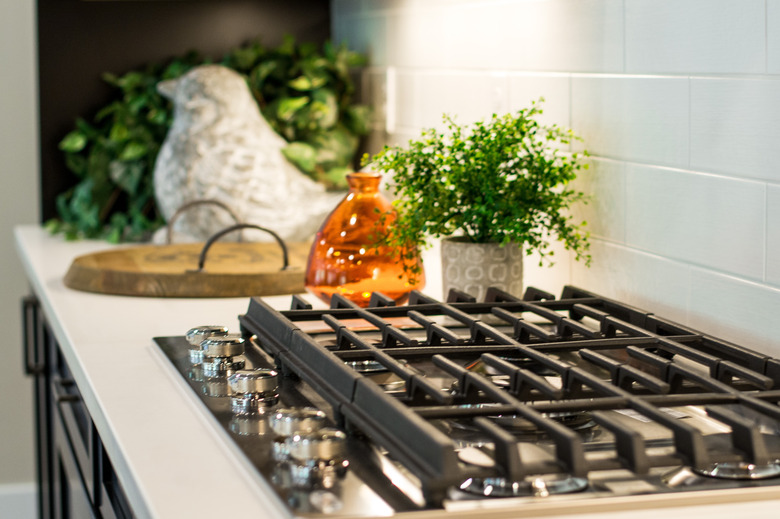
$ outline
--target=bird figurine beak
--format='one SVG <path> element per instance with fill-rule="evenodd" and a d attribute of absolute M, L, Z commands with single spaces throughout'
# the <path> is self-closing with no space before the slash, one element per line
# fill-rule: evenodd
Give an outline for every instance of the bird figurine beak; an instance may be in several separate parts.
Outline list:
<path fill-rule="evenodd" d="M 173 100 L 175 95 L 176 87 L 179 81 L 175 79 L 170 79 L 159 82 L 156 87 L 157 91 L 163 96 L 169 99 Z"/>

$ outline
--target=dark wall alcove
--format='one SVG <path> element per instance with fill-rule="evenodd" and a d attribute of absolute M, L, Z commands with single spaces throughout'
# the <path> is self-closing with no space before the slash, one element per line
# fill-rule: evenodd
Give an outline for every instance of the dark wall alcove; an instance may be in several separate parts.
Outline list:
<path fill-rule="evenodd" d="M 109 88 L 100 78 L 104 72 L 123 73 L 152 61 L 159 61 L 195 50 L 206 56 L 220 58 L 230 48 L 258 37 L 267 45 L 277 45 L 287 33 L 301 41 L 322 42 L 329 37 L 329 2 L 321 0 L 125 0 L 119 1 L 37 0 L 38 29 L 39 103 L 41 162 L 41 217 L 43 221 L 56 216 L 55 204 L 56 196 L 74 184 L 76 179 L 65 167 L 58 143 L 72 128 L 76 117 L 89 117 L 108 102 Z"/>

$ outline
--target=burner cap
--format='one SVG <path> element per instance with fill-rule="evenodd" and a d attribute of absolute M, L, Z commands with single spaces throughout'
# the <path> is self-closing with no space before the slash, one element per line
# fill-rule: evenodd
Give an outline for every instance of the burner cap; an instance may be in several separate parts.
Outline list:
<path fill-rule="evenodd" d="M 588 482 L 586 478 L 575 477 L 567 474 L 552 474 L 546 475 L 530 476 L 521 481 L 512 481 L 502 477 L 478 478 L 469 478 L 459 486 L 460 490 L 472 494 L 487 497 L 546 497 L 551 495 L 571 493 L 582 491 L 588 487 Z"/>
<path fill-rule="evenodd" d="M 773 478 L 780 476 L 780 462 L 777 461 L 764 464 L 754 464 L 741 461 L 739 462 L 724 462 L 714 463 L 705 469 L 698 469 L 694 468 L 693 471 L 700 475 L 719 479 L 738 480 L 756 480 Z"/>
<path fill-rule="evenodd" d="M 345 364 L 359 373 L 366 373 L 385 372 L 389 370 L 385 365 L 378 361 L 374 360 L 361 360 L 359 361 L 346 361 Z"/>

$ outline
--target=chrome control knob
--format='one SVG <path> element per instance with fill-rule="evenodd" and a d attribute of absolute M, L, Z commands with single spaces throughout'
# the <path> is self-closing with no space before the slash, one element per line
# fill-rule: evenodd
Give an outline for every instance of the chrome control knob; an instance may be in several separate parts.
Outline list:
<path fill-rule="evenodd" d="M 324 428 L 315 432 L 307 433 L 298 433 L 287 439 L 290 457 L 300 462 L 320 461 L 324 461 L 328 462 L 342 460 L 346 457 L 346 436 L 342 431 L 332 428 Z"/>
<path fill-rule="evenodd" d="M 193 365 L 202 363 L 202 350 L 200 345 L 203 340 L 213 336 L 224 336 L 228 335 L 228 328 L 223 326 L 213 325 L 205 325 L 192 328 L 188 330 L 185 336 L 186 340 L 192 346 L 189 350 L 190 361 Z"/>
<path fill-rule="evenodd" d="M 286 440 L 287 447 L 289 454 L 289 470 L 292 486 L 307 488 L 333 488 L 344 477 L 349 463 L 346 457 L 347 453 L 346 435 L 340 430 L 329 428 L 325 428 L 312 433 L 296 434 Z"/>
<path fill-rule="evenodd" d="M 244 359 L 234 359 L 231 357 L 204 357 L 202 364 L 203 375 L 207 378 L 223 378 L 235 371 L 243 369 L 246 364 Z"/>
<path fill-rule="evenodd" d="M 231 357 L 243 354 L 245 350 L 244 339 L 237 335 L 229 334 L 224 336 L 212 336 L 205 339 L 200 343 L 201 350 L 204 357 L 217 357 L 224 358 Z"/>
<path fill-rule="evenodd" d="M 230 390 L 226 378 L 223 376 L 216 376 L 212 377 L 208 377 L 203 380 L 202 387 L 202 391 L 205 396 L 212 397 L 225 397 L 230 396 Z"/>
<path fill-rule="evenodd" d="M 268 369 L 241 369 L 228 376 L 228 382 L 231 392 L 231 407 L 233 412 L 240 415 L 260 413 L 277 404 L 279 399 L 278 382 L 278 375 L 276 371 Z"/>
<path fill-rule="evenodd" d="M 231 418 L 229 426 L 230 430 L 235 434 L 241 436 L 265 436 L 270 430 L 268 426 L 268 422 L 265 415 L 260 414 L 258 415 L 237 415 Z"/>
<path fill-rule="evenodd" d="M 242 370 L 245 366 L 245 360 L 241 359 L 234 359 L 233 357 L 242 355 L 245 350 L 244 343 L 244 339 L 236 335 L 227 335 L 225 336 L 214 336 L 204 339 L 201 343 L 203 375 L 207 377 L 223 377 L 237 370 Z"/>
<path fill-rule="evenodd" d="M 277 435 L 286 437 L 291 436 L 299 432 L 314 432 L 324 427 L 326 422 L 326 416 L 324 412 L 314 408 L 284 408 L 276 411 L 269 419 L 269 423 L 271 427 Z"/>
<path fill-rule="evenodd" d="M 237 393 L 252 394 L 261 394 L 278 391 L 278 373 L 274 370 L 257 368 L 259 369 L 252 369 L 240 370 L 236 372 L 229 377 L 229 383 L 232 390 Z"/>
<path fill-rule="evenodd" d="M 281 462 L 287 460 L 289 456 L 288 447 L 286 441 L 288 438 L 298 433 L 313 433 L 325 427 L 326 423 L 326 417 L 325 413 L 314 408 L 284 408 L 278 410 L 269 416 L 269 426 L 276 436 L 272 446 L 274 459 Z"/>
<path fill-rule="evenodd" d="M 203 340 L 212 336 L 224 336 L 228 335 L 228 328 L 224 326 L 214 325 L 205 325 L 192 328 L 186 332 L 186 339 L 192 346 L 199 346 Z"/>

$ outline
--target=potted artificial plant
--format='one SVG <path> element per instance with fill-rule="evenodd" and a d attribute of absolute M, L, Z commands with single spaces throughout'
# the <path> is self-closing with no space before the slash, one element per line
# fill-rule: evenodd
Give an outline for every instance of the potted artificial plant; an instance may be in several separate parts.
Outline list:
<path fill-rule="evenodd" d="M 411 141 L 407 147 L 386 147 L 369 161 L 374 169 L 391 174 L 397 218 L 382 242 L 398 250 L 415 250 L 433 238 L 442 238 L 442 269 L 444 294 L 454 287 L 482 300 L 487 286 L 496 286 L 519 296 L 522 291 L 522 256 L 537 253 L 541 263 L 552 264 L 552 241 L 559 240 L 580 259 L 590 262 L 588 236 L 583 228 L 586 222 L 576 222 L 569 210 L 574 203 L 583 200 L 584 194 L 568 186 L 579 170 L 588 167 L 582 161 L 584 155 L 563 150 L 574 139 L 578 139 L 571 131 L 555 126 L 544 126 L 535 119 L 542 111 L 536 102 L 528 108 L 468 126 L 460 126 L 445 115 L 446 131 L 424 130 L 420 139 Z M 414 268 L 417 263 L 405 261 Z"/>

